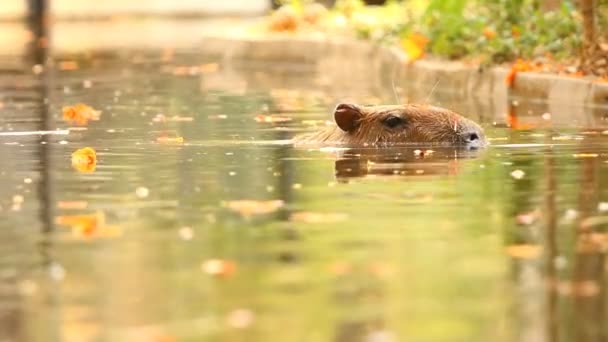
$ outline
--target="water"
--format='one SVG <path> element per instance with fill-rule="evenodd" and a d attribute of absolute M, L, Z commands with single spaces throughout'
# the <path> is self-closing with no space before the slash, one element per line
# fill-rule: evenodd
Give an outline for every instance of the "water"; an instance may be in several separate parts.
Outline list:
<path fill-rule="evenodd" d="M 606 250 L 608 246 L 607 139 L 601 117 L 546 120 L 547 104 L 522 99 L 512 112 L 528 129 L 506 129 L 502 112 L 451 97 L 450 89 L 438 89 L 428 98 L 430 85 L 401 91 L 410 98 L 457 109 L 482 122 L 493 144 L 481 152 L 421 147 L 376 149 L 295 148 L 286 142 L 295 134 L 321 128 L 335 103 L 347 96 L 362 103 L 394 103 L 393 91 L 361 83 L 338 87 L 308 64 L 228 62 L 204 55 L 204 50 L 157 48 L 54 55 L 54 66 L 40 77 L 17 57 L 5 56 L 0 84 L 0 335 L 6 341 L 595 341 L 606 340 Z M 61 107 L 81 102 L 103 112 L 100 119 L 79 127 L 62 120 Z M 83 146 L 97 150 L 96 171 L 82 174 L 71 166 L 70 155 Z M 290 121 L 256 122 L 269 113 Z M 161 139 L 183 137 L 183 142 Z"/>

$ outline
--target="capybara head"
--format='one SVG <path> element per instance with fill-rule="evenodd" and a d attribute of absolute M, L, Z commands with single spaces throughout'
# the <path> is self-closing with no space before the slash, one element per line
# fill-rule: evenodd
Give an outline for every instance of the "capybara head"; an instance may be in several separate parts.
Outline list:
<path fill-rule="evenodd" d="M 482 147 L 487 144 L 483 129 L 476 123 L 450 110 L 432 106 L 411 104 L 400 105 L 364 106 L 347 103 L 340 103 L 334 111 L 334 118 L 337 125 L 344 135 L 342 141 L 351 144 L 405 143 L 438 143 L 471 147 Z"/>

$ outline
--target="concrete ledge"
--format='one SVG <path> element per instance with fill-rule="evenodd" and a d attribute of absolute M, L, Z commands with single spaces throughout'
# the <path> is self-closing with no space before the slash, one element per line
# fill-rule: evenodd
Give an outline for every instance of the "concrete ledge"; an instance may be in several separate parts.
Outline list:
<path fill-rule="evenodd" d="M 393 82 L 401 87 L 414 87 L 413 91 L 428 92 L 438 80 L 437 90 L 458 99 L 472 99 L 482 104 L 486 109 L 489 105 L 493 113 L 507 113 L 510 98 L 531 99 L 535 102 L 545 102 L 551 113 L 566 120 L 590 107 L 608 109 L 608 83 L 599 83 L 587 78 L 572 78 L 552 74 L 532 73 L 518 73 L 513 87 L 509 88 L 505 81 L 509 69 L 501 66 L 483 69 L 458 62 L 429 60 L 421 60 L 408 64 L 405 57 L 401 51 L 365 41 L 282 35 L 267 37 L 256 37 L 248 36 L 236 38 L 220 37 L 207 37 L 204 42 L 204 51 L 220 58 L 264 62 L 278 61 L 315 64 L 319 75 L 327 75 L 333 80 L 348 80 L 348 82 L 371 82 L 380 88 L 385 88 Z"/>

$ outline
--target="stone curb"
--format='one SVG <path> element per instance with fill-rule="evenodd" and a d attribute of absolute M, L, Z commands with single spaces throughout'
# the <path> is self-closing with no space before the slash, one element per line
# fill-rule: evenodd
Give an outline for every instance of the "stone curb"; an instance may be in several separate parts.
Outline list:
<path fill-rule="evenodd" d="M 254 61 L 286 61 L 298 63 L 317 63 L 322 74 L 328 74 L 338 80 L 341 74 L 356 78 L 358 70 L 367 69 L 365 82 L 376 82 L 380 84 L 391 84 L 391 76 L 402 82 L 418 85 L 431 85 L 440 80 L 440 88 L 459 98 L 471 98 L 483 102 L 490 102 L 495 112 L 507 113 L 510 98 L 523 97 L 537 101 L 546 101 L 549 111 L 562 111 L 562 116 L 573 107 L 608 107 L 608 83 L 598 83 L 588 79 L 530 72 L 518 73 L 513 87 L 509 88 L 505 81 L 509 69 L 501 66 L 484 69 L 450 61 L 421 60 L 407 64 L 405 55 L 397 49 L 386 47 L 367 41 L 277 35 L 268 37 L 245 37 L 241 38 L 209 37 L 205 39 L 203 48 L 207 53 L 224 59 Z M 372 80 L 368 75 L 375 75 Z"/>

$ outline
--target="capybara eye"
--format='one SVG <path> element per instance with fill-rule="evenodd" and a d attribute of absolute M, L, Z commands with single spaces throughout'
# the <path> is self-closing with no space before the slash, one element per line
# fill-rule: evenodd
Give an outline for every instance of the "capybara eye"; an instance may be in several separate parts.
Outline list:
<path fill-rule="evenodd" d="M 402 118 L 395 116 L 390 116 L 384 120 L 384 125 L 385 125 L 390 128 L 394 128 L 402 124 L 403 124 L 404 120 Z"/>

